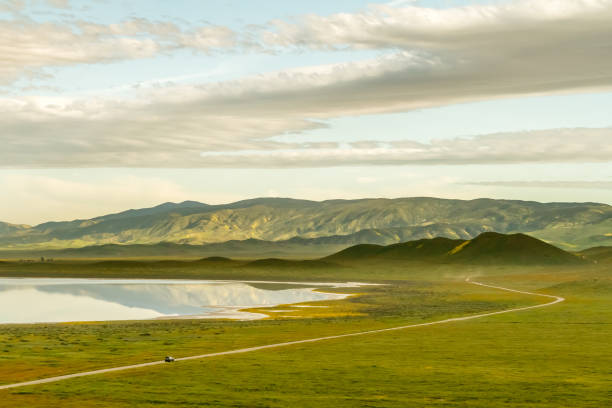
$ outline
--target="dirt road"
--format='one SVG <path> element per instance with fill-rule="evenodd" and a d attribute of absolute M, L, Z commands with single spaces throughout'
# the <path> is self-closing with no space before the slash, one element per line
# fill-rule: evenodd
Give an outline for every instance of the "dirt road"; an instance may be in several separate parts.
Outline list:
<path fill-rule="evenodd" d="M 358 336 L 422 327 L 475 319 L 502 314 L 546 307 L 565 301 L 563 297 L 535 293 L 486 284 L 469 280 L 468 277 L 467 282 L 475 285 L 524 294 L 549 298 L 554 300 L 547 303 L 473 315 L 453 318 L 424 323 L 406 325 L 389 328 L 337 335 L 265 345 L 220 352 L 177 358 L 176 362 L 252 352 L 262 350 L 284 347 L 294 345 Z M 18 383 L 4 385 L 0 385 L 0 390 L 54 382 L 75 378 L 147 367 L 163 364 L 168 364 L 162 360 L 152 362 L 109 368 L 65 375 Z"/>

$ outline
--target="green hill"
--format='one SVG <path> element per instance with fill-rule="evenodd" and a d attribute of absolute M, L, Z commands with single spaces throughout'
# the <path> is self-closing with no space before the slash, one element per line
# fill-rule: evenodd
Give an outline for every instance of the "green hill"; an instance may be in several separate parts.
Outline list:
<path fill-rule="evenodd" d="M 530 264 L 557 265 L 582 263 L 581 259 L 575 255 L 562 250 L 554 246 L 524 234 L 516 234 L 506 235 L 492 232 L 484 233 L 460 246 L 455 248 L 449 253 L 448 258 L 451 262 L 483 264 L 515 264 L 519 265 Z"/>
<path fill-rule="evenodd" d="M 437 260 L 441 259 L 451 250 L 466 241 L 462 240 L 454 240 L 441 237 L 431 239 L 425 239 L 396 244 L 385 246 L 361 244 L 346 249 L 330 256 L 326 258 L 333 261 L 349 261 L 374 258 L 385 259 L 405 260 L 424 261 Z"/>
<path fill-rule="evenodd" d="M 612 263 L 612 247 L 608 246 L 601 246 L 587 249 L 579 252 L 577 254 L 589 260 L 595 261 L 598 263 Z"/>
<path fill-rule="evenodd" d="M 384 245 L 427 238 L 442 237 L 454 239 L 471 239 L 486 231 L 497 231 L 503 233 L 526 233 L 560 247 L 573 250 L 609 244 L 612 237 L 612 207 L 606 204 L 588 203 L 543 203 L 522 201 L 482 199 L 472 200 L 450 200 L 421 197 L 409 198 L 312 201 L 277 198 L 262 198 L 221 205 L 212 205 L 189 201 L 181 203 L 167 203 L 151 208 L 130 210 L 85 220 L 46 223 L 35 226 L 29 226 L 0 223 L 0 250 L 30 249 L 42 250 L 107 245 L 147 245 L 165 242 L 177 244 L 201 245 L 253 239 L 261 241 L 285 241 L 289 244 L 303 244 L 317 246 L 328 246 L 332 249 L 363 243 Z M 314 254 L 323 252 L 315 248 Z"/>
<path fill-rule="evenodd" d="M 303 259 L 308 258 L 317 258 L 342 249 L 347 246 L 343 244 L 318 244 L 315 239 L 302 239 L 283 241 L 267 241 L 251 239 L 241 241 L 235 240 L 226 242 L 201 245 L 180 244 L 164 242 L 156 244 L 141 244 L 127 245 L 111 244 L 90 246 L 79 248 L 53 249 L 34 249 L 0 250 L 0 259 L 39 259 L 40 257 L 56 259 L 97 259 L 108 258 L 120 259 L 139 258 L 194 258 L 213 260 L 220 257 L 248 259 L 255 259 L 265 257 L 278 257 Z"/>
<path fill-rule="evenodd" d="M 257 268 L 290 268 L 305 269 L 312 268 L 316 269 L 321 268 L 328 268 L 334 266 L 338 266 L 331 263 L 327 262 L 323 260 L 290 260 L 274 258 L 267 258 L 265 259 L 260 259 L 250 262 L 245 265 L 246 267 Z"/>
<path fill-rule="evenodd" d="M 441 237 L 430 239 L 425 239 L 392 245 L 388 246 L 385 252 L 385 257 L 391 259 L 402 259 L 406 260 L 413 259 L 432 261 L 443 259 L 448 253 L 467 241 L 461 240 L 457 240 Z"/>
<path fill-rule="evenodd" d="M 346 259 L 354 260 L 371 258 L 377 256 L 387 248 L 381 245 L 369 244 L 359 244 L 354 246 L 347 248 L 337 253 L 330 256 L 326 257 L 326 259 L 333 260 L 348 260 Z"/>
<path fill-rule="evenodd" d="M 562 250 L 556 247 L 534 238 L 523 234 L 513 234 L 509 235 L 487 232 L 471 240 L 455 240 L 443 238 L 426 239 L 386 246 L 372 246 L 358 245 L 344 250 L 325 258 L 327 260 L 348 263 L 366 260 L 382 261 L 389 260 L 399 260 L 417 262 L 450 263 L 456 264 L 535 265 L 554 265 L 577 264 L 584 262 L 580 257 Z"/>
<path fill-rule="evenodd" d="M 199 260 L 199 262 L 208 263 L 215 263 L 213 262 L 222 263 L 227 263 L 232 261 L 230 258 L 218 256 L 211 256 Z"/>

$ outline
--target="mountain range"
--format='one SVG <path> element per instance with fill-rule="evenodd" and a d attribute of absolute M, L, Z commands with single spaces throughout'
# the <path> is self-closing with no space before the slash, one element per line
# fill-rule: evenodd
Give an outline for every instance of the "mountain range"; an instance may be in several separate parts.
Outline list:
<path fill-rule="evenodd" d="M 0 222 L 0 250 L 47 250 L 96 246 L 153 245 L 164 243 L 198 246 L 230 242 L 236 247 L 243 245 L 268 245 L 262 241 L 274 241 L 277 245 L 294 246 L 310 246 L 314 252 L 328 252 L 357 244 L 371 244 L 386 245 L 426 238 L 443 237 L 451 239 L 468 240 L 488 231 L 504 233 L 526 233 L 559 247 L 570 250 L 578 250 L 612 243 L 612 207 L 606 204 L 592 203 L 542 203 L 526 201 L 485 199 L 461 200 L 416 197 L 412 198 L 311 201 L 280 198 L 261 198 L 220 205 L 212 205 L 191 201 L 179 203 L 166 203 L 152 208 L 136 209 L 89 219 L 44 223 L 36 226 L 18 225 Z"/>

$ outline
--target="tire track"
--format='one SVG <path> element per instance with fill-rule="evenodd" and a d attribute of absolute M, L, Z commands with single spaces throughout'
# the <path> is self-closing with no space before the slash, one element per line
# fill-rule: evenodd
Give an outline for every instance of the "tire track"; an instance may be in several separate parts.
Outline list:
<path fill-rule="evenodd" d="M 469 278 L 465 281 L 471 284 L 505 291 L 554 299 L 549 302 L 536 305 L 515 308 L 460 317 L 451 318 L 430 322 L 406 325 L 388 328 L 314 338 L 245 348 L 178 358 L 176 358 L 176 362 L 209 358 L 230 355 L 246 353 L 257 351 L 336 339 L 374 334 L 420 327 L 437 325 L 454 322 L 470 320 L 491 316 L 540 308 L 551 306 L 564 301 L 563 297 L 518 290 L 472 281 Z M 148 367 L 165 364 L 164 360 L 156 361 L 77 373 L 11 384 L 0 385 L 0 390 L 50 383 L 76 378 Z"/>

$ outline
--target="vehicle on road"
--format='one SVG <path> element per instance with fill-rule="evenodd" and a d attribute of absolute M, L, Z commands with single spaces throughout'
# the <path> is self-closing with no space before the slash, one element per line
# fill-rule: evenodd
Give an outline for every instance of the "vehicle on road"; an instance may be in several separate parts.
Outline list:
<path fill-rule="evenodd" d="M 164 361 L 169 363 L 170 362 L 174 362 L 175 360 L 175 358 L 170 356 L 166 356 L 164 360 Z"/>

